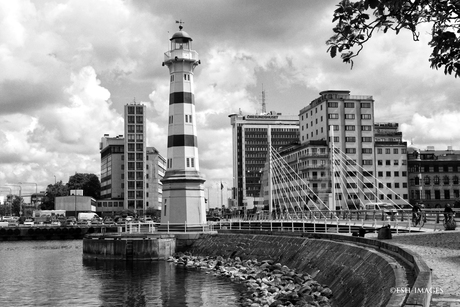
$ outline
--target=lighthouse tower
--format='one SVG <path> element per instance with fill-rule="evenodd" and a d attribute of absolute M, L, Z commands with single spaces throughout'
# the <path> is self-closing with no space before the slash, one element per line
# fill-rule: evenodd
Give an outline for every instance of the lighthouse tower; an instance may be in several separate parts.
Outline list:
<path fill-rule="evenodd" d="M 167 151 L 167 169 L 162 180 L 163 186 L 163 205 L 161 223 L 178 223 L 184 225 L 185 222 L 188 226 L 206 223 L 205 201 L 203 184 L 205 180 L 199 171 L 199 161 L 197 137 L 194 94 L 193 83 L 195 67 L 200 63 L 197 52 L 192 49 L 192 39 L 188 33 L 182 30 L 181 24 L 178 32 L 174 33 L 171 39 L 171 49 L 165 53 L 165 59 L 163 64 L 169 68 L 170 76 L 169 115 Z"/>

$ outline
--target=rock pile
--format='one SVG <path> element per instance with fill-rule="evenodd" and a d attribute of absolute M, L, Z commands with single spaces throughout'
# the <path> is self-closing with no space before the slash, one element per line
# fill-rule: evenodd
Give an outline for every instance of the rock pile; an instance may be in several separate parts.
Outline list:
<path fill-rule="evenodd" d="M 308 307 L 317 306 L 326 307 L 331 306 L 330 298 L 332 297 L 332 293 L 331 289 L 313 280 L 311 276 L 307 274 L 297 273 L 293 270 L 279 263 L 275 263 L 270 260 L 259 261 L 255 260 L 242 260 L 238 257 L 225 259 L 222 257 L 204 257 L 179 254 L 167 259 L 179 265 L 183 265 L 188 268 L 200 269 L 215 275 L 228 277 L 233 281 L 242 283 L 246 286 L 247 292 L 242 294 L 242 306 L 247 307 L 266 307 L 295 306 Z"/>

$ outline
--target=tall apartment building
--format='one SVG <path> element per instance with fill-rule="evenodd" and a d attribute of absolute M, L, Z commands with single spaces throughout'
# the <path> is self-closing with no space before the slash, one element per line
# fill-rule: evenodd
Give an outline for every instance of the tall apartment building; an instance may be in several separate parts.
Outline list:
<path fill-rule="evenodd" d="M 124 172 L 123 168 L 124 162 L 124 139 L 122 135 L 111 137 L 106 133 L 101 139 L 100 145 L 101 165 L 101 196 L 97 203 L 97 211 L 101 213 L 111 214 L 113 215 L 117 212 L 123 210 L 124 194 Z"/>
<path fill-rule="evenodd" d="M 349 203 L 358 203 L 360 198 L 363 202 L 370 193 L 357 193 L 358 183 L 365 182 L 363 174 L 375 175 L 374 157 L 373 153 L 374 145 L 374 101 L 372 96 L 350 95 L 350 91 L 332 90 L 320 92 L 320 97 L 314 100 L 306 107 L 300 110 L 299 114 L 301 143 L 313 140 L 326 140 L 335 151 L 334 157 L 342 161 L 335 162 L 339 165 L 347 164 L 346 169 L 335 169 L 336 174 L 335 179 L 339 178 L 343 181 L 335 180 L 335 198 L 344 207 Z M 356 170 L 356 165 L 360 165 L 362 169 Z M 344 179 L 342 172 L 347 173 Z"/>
<path fill-rule="evenodd" d="M 299 134 L 298 117 L 294 115 L 284 115 L 272 111 L 267 114 L 250 115 L 234 114 L 229 115 L 232 127 L 233 175 L 233 184 L 234 188 L 233 197 L 236 201 L 239 210 L 245 210 L 254 206 L 263 206 L 263 195 L 260 194 L 261 190 L 261 179 L 268 152 L 270 146 L 277 148 L 293 143 L 298 142 Z"/>
<path fill-rule="evenodd" d="M 375 160 L 376 176 L 379 180 L 373 184 L 377 187 L 378 200 L 383 201 L 390 201 L 400 206 L 404 206 L 408 204 L 409 199 L 408 194 L 408 182 L 407 159 L 407 142 L 402 141 L 402 133 L 398 130 L 399 126 L 398 123 L 375 123 L 374 127 L 375 143 Z"/>
<path fill-rule="evenodd" d="M 124 191 L 124 208 L 134 212 L 139 215 L 143 215 L 146 209 L 145 187 L 146 187 L 145 177 L 146 145 L 146 128 L 145 105 L 134 102 L 124 106 L 124 128 L 125 132 L 124 155 L 124 176 L 125 180 Z"/>
<path fill-rule="evenodd" d="M 412 147 L 408 149 L 409 188 L 409 198 L 412 204 L 417 202 L 422 203 L 428 208 L 442 208 L 447 204 L 458 204 L 460 200 L 460 151 L 454 150 L 450 147 L 445 150 L 435 150 L 434 146 L 430 146 L 425 150 L 421 150 Z"/>
<path fill-rule="evenodd" d="M 146 150 L 146 208 L 152 207 L 157 210 L 161 210 L 161 206 L 163 201 L 163 185 L 161 181 L 164 176 L 166 168 L 166 160 L 159 152 L 156 148 L 152 147 L 147 147 Z"/>

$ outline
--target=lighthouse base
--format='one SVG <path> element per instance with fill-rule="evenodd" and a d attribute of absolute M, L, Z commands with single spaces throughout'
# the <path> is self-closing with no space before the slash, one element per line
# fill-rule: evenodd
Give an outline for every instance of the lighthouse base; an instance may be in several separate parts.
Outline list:
<path fill-rule="evenodd" d="M 168 223 L 172 226 L 187 225 L 187 227 L 199 227 L 206 224 L 206 215 L 204 185 L 205 179 L 197 172 L 177 171 L 175 172 L 167 171 L 162 181 L 163 185 L 163 204 L 161 220 L 161 224 Z"/>

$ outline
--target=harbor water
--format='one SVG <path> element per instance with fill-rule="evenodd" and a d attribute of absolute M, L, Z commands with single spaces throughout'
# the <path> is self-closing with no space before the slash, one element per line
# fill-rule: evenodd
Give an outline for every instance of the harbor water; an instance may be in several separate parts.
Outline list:
<path fill-rule="evenodd" d="M 238 306 L 242 286 L 224 278 L 198 271 L 189 270 L 165 261 L 152 262 L 94 261 L 82 261 L 82 240 L 53 241 L 0 241 L 0 298 L 1 306 L 149 306 L 174 307 L 187 306 L 191 307 Z"/>

